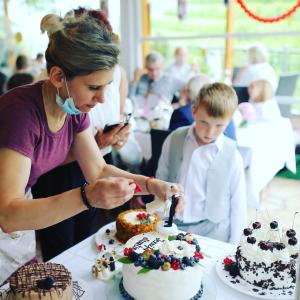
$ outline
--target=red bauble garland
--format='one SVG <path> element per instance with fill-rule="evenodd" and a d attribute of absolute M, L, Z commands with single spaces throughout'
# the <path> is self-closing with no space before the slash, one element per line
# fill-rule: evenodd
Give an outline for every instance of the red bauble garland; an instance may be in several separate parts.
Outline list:
<path fill-rule="evenodd" d="M 251 12 L 246 6 L 243 0 L 237 0 L 238 3 L 248 16 L 260 22 L 269 23 L 271 23 L 278 22 L 290 16 L 294 13 L 295 13 L 298 8 L 300 8 L 300 0 L 289 10 L 285 13 L 273 18 L 266 18 L 258 16 Z"/>

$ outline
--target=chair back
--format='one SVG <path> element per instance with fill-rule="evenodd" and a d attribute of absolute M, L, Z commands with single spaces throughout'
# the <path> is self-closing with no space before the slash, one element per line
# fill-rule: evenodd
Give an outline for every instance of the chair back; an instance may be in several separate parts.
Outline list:
<path fill-rule="evenodd" d="M 151 139 L 151 143 L 152 155 L 146 166 L 145 175 L 151 176 L 155 176 L 155 173 L 158 165 L 158 161 L 161 154 L 162 148 L 162 146 L 166 138 L 170 133 L 172 131 L 167 130 L 153 129 L 150 130 Z"/>
<path fill-rule="evenodd" d="M 296 86 L 299 74 L 290 74 L 288 75 L 284 75 L 280 76 L 280 77 L 277 90 L 276 93 L 277 96 L 293 96 L 295 91 Z"/>
<path fill-rule="evenodd" d="M 235 91 L 237 95 L 238 99 L 238 104 L 245 102 L 248 102 L 249 101 L 249 97 L 248 88 L 245 86 L 233 86 L 233 88 Z"/>

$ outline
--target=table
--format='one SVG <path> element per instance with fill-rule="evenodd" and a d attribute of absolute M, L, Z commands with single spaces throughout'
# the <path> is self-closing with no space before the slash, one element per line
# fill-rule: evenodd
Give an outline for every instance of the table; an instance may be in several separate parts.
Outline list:
<path fill-rule="evenodd" d="M 286 118 L 281 118 L 272 122 L 259 122 L 252 124 L 245 128 L 237 128 L 236 133 L 238 147 L 249 150 L 250 154 L 247 159 L 246 180 L 247 186 L 248 204 L 255 207 L 259 208 L 259 194 L 263 189 L 271 180 L 275 176 L 277 172 L 285 166 L 292 172 L 296 172 L 295 151 L 294 140 L 292 126 L 290 120 Z M 244 161 L 245 163 L 245 157 L 241 152 Z"/>
<path fill-rule="evenodd" d="M 95 241 L 94 235 L 67 250 L 51 260 L 53 262 L 63 264 L 71 271 L 74 279 L 81 279 L 86 282 L 93 296 L 93 300 L 105 300 L 105 294 L 106 284 L 98 279 L 92 277 L 91 267 L 93 265 L 98 253 Z M 202 262 L 205 267 L 205 271 L 216 286 L 216 300 L 253 300 L 253 297 L 248 296 L 230 288 L 219 279 L 215 269 L 215 261 L 218 259 L 222 259 L 235 250 L 235 246 L 231 244 L 221 242 L 203 237 L 199 237 L 199 243 L 203 252 L 209 254 L 211 257 Z"/>

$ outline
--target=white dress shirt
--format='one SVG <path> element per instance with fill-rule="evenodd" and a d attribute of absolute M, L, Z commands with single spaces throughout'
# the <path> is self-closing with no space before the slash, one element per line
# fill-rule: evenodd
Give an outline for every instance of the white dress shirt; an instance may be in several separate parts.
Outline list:
<path fill-rule="evenodd" d="M 223 148 L 224 135 L 219 136 L 215 142 L 205 145 L 198 146 L 193 131 L 193 124 L 189 129 L 183 147 L 183 158 L 182 163 L 177 175 L 177 182 L 183 185 L 185 193 L 185 204 L 183 214 L 179 217 L 184 223 L 197 222 L 207 218 L 204 213 L 206 196 L 207 174 L 210 166 L 217 154 Z M 239 241 L 241 233 L 246 221 L 246 197 L 245 182 L 243 164 L 241 156 L 237 153 L 230 181 L 229 191 L 230 195 L 230 217 L 231 225 L 230 242 L 235 243 Z M 158 165 L 156 177 L 164 180 L 168 180 L 169 159 L 171 135 L 169 135 L 164 143 Z"/>

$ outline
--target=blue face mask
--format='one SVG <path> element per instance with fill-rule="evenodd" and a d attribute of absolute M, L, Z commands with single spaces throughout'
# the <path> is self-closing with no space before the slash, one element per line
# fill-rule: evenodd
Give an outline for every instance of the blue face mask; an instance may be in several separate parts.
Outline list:
<path fill-rule="evenodd" d="M 64 100 L 61 98 L 59 94 L 59 90 L 57 89 L 56 99 L 56 103 L 62 108 L 64 112 L 72 115 L 76 115 L 81 113 L 81 111 L 76 108 L 74 102 L 73 98 L 70 96 L 68 88 L 67 83 L 66 84 L 67 91 L 68 95 L 68 98 Z M 66 80 L 64 81 L 66 82 Z"/>

